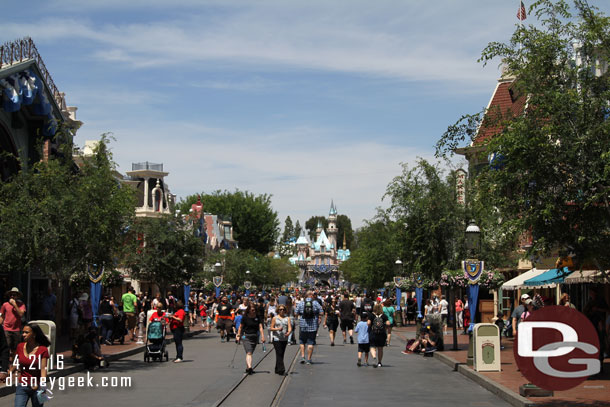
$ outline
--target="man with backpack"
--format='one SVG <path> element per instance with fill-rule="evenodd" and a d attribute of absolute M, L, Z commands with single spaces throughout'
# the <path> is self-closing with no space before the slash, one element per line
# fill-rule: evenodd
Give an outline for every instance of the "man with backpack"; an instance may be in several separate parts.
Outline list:
<path fill-rule="evenodd" d="M 301 364 L 307 363 L 310 366 L 314 347 L 316 343 L 316 336 L 323 310 L 320 304 L 314 300 L 312 291 L 308 291 L 305 299 L 297 304 L 296 313 L 299 317 L 299 336 L 301 356 Z M 307 345 L 307 359 L 305 359 L 305 345 Z"/>

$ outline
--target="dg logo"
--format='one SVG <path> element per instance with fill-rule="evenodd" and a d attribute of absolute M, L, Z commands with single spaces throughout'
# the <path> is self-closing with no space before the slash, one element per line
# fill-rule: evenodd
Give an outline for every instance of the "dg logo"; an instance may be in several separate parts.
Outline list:
<path fill-rule="evenodd" d="M 581 313 L 571 308 L 560 306 L 548 306 L 534 312 L 518 325 L 518 334 L 514 346 L 514 354 L 517 365 L 524 376 L 532 383 L 546 390 L 561 391 L 575 387 L 592 375 L 597 374 L 600 370 L 599 351 L 600 347 L 597 333 L 591 322 Z"/>

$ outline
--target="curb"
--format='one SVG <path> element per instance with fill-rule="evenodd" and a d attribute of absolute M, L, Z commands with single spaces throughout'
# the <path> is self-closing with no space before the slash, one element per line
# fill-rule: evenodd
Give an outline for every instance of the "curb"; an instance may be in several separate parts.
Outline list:
<path fill-rule="evenodd" d="M 55 370 L 48 374 L 49 377 L 63 377 L 77 373 L 85 370 L 84 366 L 81 362 L 76 364 L 72 364 L 64 369 L 60 370 Z M 145 349 L 145 345 L 138 345 L 137 347 L 123 351 L 114 354 L 108 355 L 107 360 L 110 361 L 115 361 L 139 353 L 143 353 Z M 11 394 L 15 393 L 16 389 L 15 386 L 5 386 L 0 388 L 0 397 L 4 397 Z M 205 331 L 201 329 L 185 333 L 184 338 L 190 338 Z M 170 344 L 174 342 L 174 338 L 167 338 L 167 344 Z"/>
<path fill-rule="evenodd" d="M 440 352 L 434 352 L 434 358 L 447 365 L 454 371 L 456 371 L 499 397 L 513 406 L 518 407 L 529 407 L 534 406 L 537 404 L 526 398 L 521 396 L 513 391 L 502 385 L 469 368 L 466 364 L 458 362 L 452 358 Z"/>

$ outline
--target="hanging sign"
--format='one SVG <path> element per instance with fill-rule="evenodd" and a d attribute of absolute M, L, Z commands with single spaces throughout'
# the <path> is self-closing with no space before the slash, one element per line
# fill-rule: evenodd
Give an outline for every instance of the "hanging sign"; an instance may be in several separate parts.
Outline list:
<path fill-rule="evenodd" d="M 400 277 L 396 276 L 398 277 L 393 277 L 393 280 L 396 286 L 401 286 L 403 281 L 405 280 L 405 277 Z"/>
<path fill-rule="evenodd" d="M 456 170 L 456 192 L 457 200 L 458 204 L 465 205 L 466 201 L 466 171 L 460 168 L 461 169 Z"/>
<path fill-rule="evenodd" d="M 220 287 L 222 284 L 223 280 L 223 276 L 214 276 L 213 278 L 213 282 L 216 287 Z"/>
<path fill-rule="evenodd" d="M 252 282 L 250 281 L 244 281 L 244 286 L 246 290 L 250 290 L 251 286 L 252 286 Z"/>

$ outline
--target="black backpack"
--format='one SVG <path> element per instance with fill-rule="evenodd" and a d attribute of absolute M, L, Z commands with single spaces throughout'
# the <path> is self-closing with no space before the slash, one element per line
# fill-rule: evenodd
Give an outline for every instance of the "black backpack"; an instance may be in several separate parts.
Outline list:
<path fill-rule="evenodd" d="M 372 332 L 377 335 L 385 333 L 385 324 L 383 320 L 382 315 L 375 315 L 375 317 L 372 322 Z"/>
<path fill-rule="evenodd" d="M 303 317 L 305 319 L 313 319 L 315 316 L 313 302 L 312 300 L 308 300 L 304 302 Z"/>

